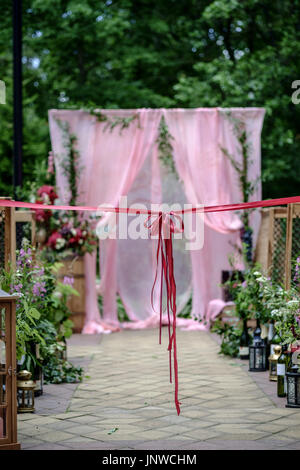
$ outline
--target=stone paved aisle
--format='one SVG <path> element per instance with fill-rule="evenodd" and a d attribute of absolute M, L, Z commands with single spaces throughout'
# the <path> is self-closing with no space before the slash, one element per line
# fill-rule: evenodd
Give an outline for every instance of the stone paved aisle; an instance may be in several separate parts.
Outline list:
<path fill-rule="evenodd" d="M 178 332 L 179 380 L 182 409 L 181 415 L 177 417 L 173 399 L 173 386 L 168 383 L 168 361 L 166 329 L 164 329 L 163 345 L 158 346 L 158 330 L 134 331 L 124 331 L 112 335 L 92 337 L 75 335 L 69 347 L 69 358 L 86 364 L 86 378 L 80 385 L 51 385 L 46 387 L 44 395 L 37 399 L 37 413 L 18 416 L 19 438 L 23 449 L 213 449 L 300 449 L 300 410 L 285 409 L 283 399 L 278 406 L 278 400 L 271 398 L 275 393 L 275 384 L 265 388 L 247 372 L 246 364 L 217 355 L 218 345 L 210 334 L 203 332 Z"/>

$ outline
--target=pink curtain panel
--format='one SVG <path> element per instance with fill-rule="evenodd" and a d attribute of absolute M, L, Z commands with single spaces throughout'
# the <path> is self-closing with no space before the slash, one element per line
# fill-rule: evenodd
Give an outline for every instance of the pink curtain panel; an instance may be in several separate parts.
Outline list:
<path fill-rule="evenodd" d="M 250 142 L 251 160 L 249 179 L 254 180 L 259 178 L 261 170 L 260 138 L 264 115 L 264 108 L 197 108 L 193 109 L 157 109 L 101 110 L 109 118 L 137 116 L 122 132 L 117 125 L 113 130 L 105 129 L 106 122 L 99 122 L 96 116 L 82 110 L 49 110 L 50 133 L 56 168 L 56 181 L 59 198 L 62 203 L 69 203 L 69 188 L 62 166 L 62 159 L 66 156 L 65 137 L 57 120 L 68 124 L 70 133 L 76 135 L 81 168 L 78 181 L 79 204 L 90 205 L 109 204 L 117 206 L 122 196 L 127 196 L 129 204 L 144 203 L 149 209 L 151 203 L 183 203 L 212 205 L 243 202 L 237 174 L 221 148 L 225 148 L 240 163 L 241 155 L 238 142 L 226 113 L 230 111 L 231 116 L 243 121 Z M 104 331 L 103 325 L 119 326 L 117 312 L 116 293 L 120 295 L 130 321 L 120 326 L 127 328 L 144 328 L 158 325 L 158 308 L 152 309 L 150 296 L 155 272 L 155 241 L 148 239 L 109 239 L 100 241 L 100 267 L 101 281 L 98 290 L 103 295 L 103 318 L 100 317 L 97 300 L 96 277 L 96 254 L 85 254 L 86 294 L 86 315 L 84 333 L 98 333 Z M 184 251 L 184 240 L 174 240 L 174 256 L 178 314 L 192 295 L 192 316 L 200 321 L 178 319 L 178 325 L 186 329 L 206 329 L 224 306 L 221 296 L 221 270 L 230 269 L 228 254 L 234 252 L 233 245 L 240 246 L 240 233 L 241 223 L 238 215 L 231 211 L 205 214 L 204 223 L 204 246 L 202 250 Z M 163 116 L 170 132 L 176 174 L 163 165 L 159 157 L 157 140 L 159 124 Z M 255 244 L 260 221 L 259 210 L 251 214 Z M 251 200 L 261 200 L 261 186 L 259 181 Z M 155 306 L 159 306 L 159 293 L 157 289 L 154 294 Z M 236 264 L 236 269 L 242 269 L 243 265 L 240 259 Z"/>

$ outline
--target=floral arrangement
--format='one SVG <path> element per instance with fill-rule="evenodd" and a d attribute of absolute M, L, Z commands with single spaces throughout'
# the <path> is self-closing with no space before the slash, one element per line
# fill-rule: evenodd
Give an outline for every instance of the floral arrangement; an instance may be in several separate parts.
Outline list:
<path fill-rule="evenodd" d="M 279 283 L 272 281 L 270 277 L 263 275 L 258 266 L 247 269 L 243 272 L 244 280 L 240 280 L 237 276 L 225 284 L 232 296 L 235 306 L 235 315 L 242 320 L 247 320 L 254 317 L 262 324 L 273 322 L 283 344 L 290 345 L 291 352 L 300 348 L 300 294 L 299 290 L 300 278 L 300 257 L 298 257 L 295 263 L 295 273 L 293 279 L 294 285 L 288 290 L 283 288 Z M 235 357 L 237 349 L 237 341 L 241 332 L 239 327 L 229 326 L 216 322 L 212 330 L 222 337 L 221 353 Z"/>
<path fill-rule="evenodd" d="M 235 308 L 236 316 L 242 320 L 247 320 L 254 317 L 262 323 L 267 323 L 270 317 L 260 284 L 257 279 L 256 273 L 259 272 L 261 276 L 258 265 L 247 269 L 243 273 L 243 280 L 240 279 L 238 273 L 230 280 L 225 283 L 225 285 L 230 293 L 235 304 Z M 270 278 L 268 278 L 268 282 L 270 282 Z"/>
<path fill-rule="evenodd" d="M 97 240 L 94 229 L 96 219 L 81 212 L 73 214 L 69 211 L 62 211 L 37 209 L 35 215 L 38 226 L 38 230 L 37 234 L 38 240 L 47 251 L 53 251 L 57 256 L 55 258 L 71 256 L 69 255 L 81 256 L 88 252 L 92 252 L 95 248 L 97 244 Z M 45 185 L 38 189 L 36 202 L 54 205 L 58 198 L 53 186 Z"/>
<path fill-rule="evenodd" d="M 23 366 L 33 372 L 33 368 L 38 364 L 47 369 L 49 362 L 59 361 L 54 353 L 58 343 L 71 336 L 73 323 L 70 319 L 70 312 L 67 306 L 67 300 L 70 295 L 79 295 L 71 285 L 72 281 L 69 278 L 60 283 L 54 273 L 60 266 L 44 263 L 39 257 L 39 253 L 24 242 L 22 249 L 17 252 L 16 269 L 3 270 L 0 274 L 0 286 L 4 291 L 17 295 L 16 310 L 16 332 L 17 360 L 23 359 Z M 39 345 L 40 359 L 36 358 L 32 351 L 32 344 Z M 62 367 L 62 363 L 58 363 L 57 368 Z M 77 379 L 80 380 L 80 374 Z"/>
<path fill-rule="evenodd" d="M 254 274 L 260 287 L 261 295 L 264 300 L 269 316 L 269 319 L 274 321 L 276 329 L 283 342 L 281 343 L 291 345 L 293 350 L 293 343 L 300 341 L 300 297 L 299 290 L 293 287 L 287 290 L 282 288 L 279 284 L 272 282 L 258 271 L 257 270 Z"/>

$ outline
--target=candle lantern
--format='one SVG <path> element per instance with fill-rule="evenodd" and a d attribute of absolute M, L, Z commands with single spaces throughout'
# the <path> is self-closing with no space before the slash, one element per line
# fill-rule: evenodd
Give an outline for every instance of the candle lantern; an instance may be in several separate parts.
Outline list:
<path fill-rule="evenodd" d="M 280 345 L 276 345 L 273 349 L 274 353 L 269 356 L 269 380 L 272 381 L 277 381 L 277 363 L 281 353 L 281 347 Z"/>
<path fill-rule="evenodd" d="M 261 372 L 267 370 L 267 349 L 265 344 L 261 337 L 261 330 L 259 326 L 255 329 L 254 334 L 253 344 L 249 348 L 249 371 L 254 372 Z"/>
<path fill-rule="evenodd" d="M 287 385 L 287 402 L 286 407 L 293 408 L 300 408 L 300 356 L 299 349 L 293 353 L 292 359 L 293 365 L 291 369 L 286 373 Z"/>
<path fill-rule="evenodd" d="M 36 384 L 31 378 L 32 374 L 28 370 L 23 370 L 18 373 L 17 378 L 18 378 L 17 385 L 17 391 L 18 413 L 32 413 L 35 411 L 34 406 L 34 392 Z"/>

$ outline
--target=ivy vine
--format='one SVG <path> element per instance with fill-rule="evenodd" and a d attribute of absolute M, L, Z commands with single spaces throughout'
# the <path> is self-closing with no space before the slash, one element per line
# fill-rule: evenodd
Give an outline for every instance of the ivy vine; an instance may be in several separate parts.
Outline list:
<path fill-rule="evenodd" d="M 63 144 L 66 151 L 66 155 L 62 162 L 62 168 L 66 177 L 67 177 L 71 196 L 69 202 L 70 205 L 76 205 L 78 197 L 78 174 L 80 170 L 79 163 L 79 153 L 77 149 L 76 150 L 77 139 L 76 135 L 70 133 L 69 125 L 67 122 L 56 119 L 58 125 L 62 131 L 63 137 Z"/>
<path fill-rule="evenodd" d="M 136 120 L 138 121 L 138 126 L 140 129 L 140 124 L 139 117 L 138 113 L 133 114 L 132 116 L 124 117 L 116 116 L 110 117 L 103 113 L 103 112 L 92 109 L 88 110 L 88 112 L 93 116 L 95 116 L 98 122 L 105 122 L 104 131 L 108 130 L 108 128 L 111 133 L 113 129 L 119 126 L 119 132 L 121 136 L 123 130 L 129 127 L 132 122 Z"/>
<path fill-rule="evenodd" d="M 244 122 L 238 119 L 233 117 L 230 111 L 229 111 L 224 114 L 231 123 L 233 128 L 233 132 L 237 139 L 240 145 L 240 150 L 242 157 L 242 163 L 238 163 L 225 147 L 221 147 L 222 152 L 224 153 L 237 173 L 239 181 L 239 185 L 243 196 L 243 202 L 245 203 L 249 202 L 250 197 L 254 192 L 258 184 L 259 178 L 254 181 L 249 181 L 249 167 L 254 162 L 250 159 L 251 149 Z M 244 255 L 245 255 L 245 259 L 248 263 L 252 263 L 252 233 L 253 231 L 250 225 L 249 218 L 251 210 L 244 210 L 242 213 L 241 219 L 243 223 L 243 231 L 241 235 L 242 240 L 245 246 Z"/>
<path fill-rule="evenodd" d="M 160 122 L 158 129 L 158 136 L 156 142 L 158 146 L 159 158 L 163 165 L 167 168 L 173 173 L 177 176 L 177 174 L 174 162 L 173 151 L 173 147 L 171 142 L 174 138 L 170 133 L 166 122 L 164 116 L 162 116 Z"/>

